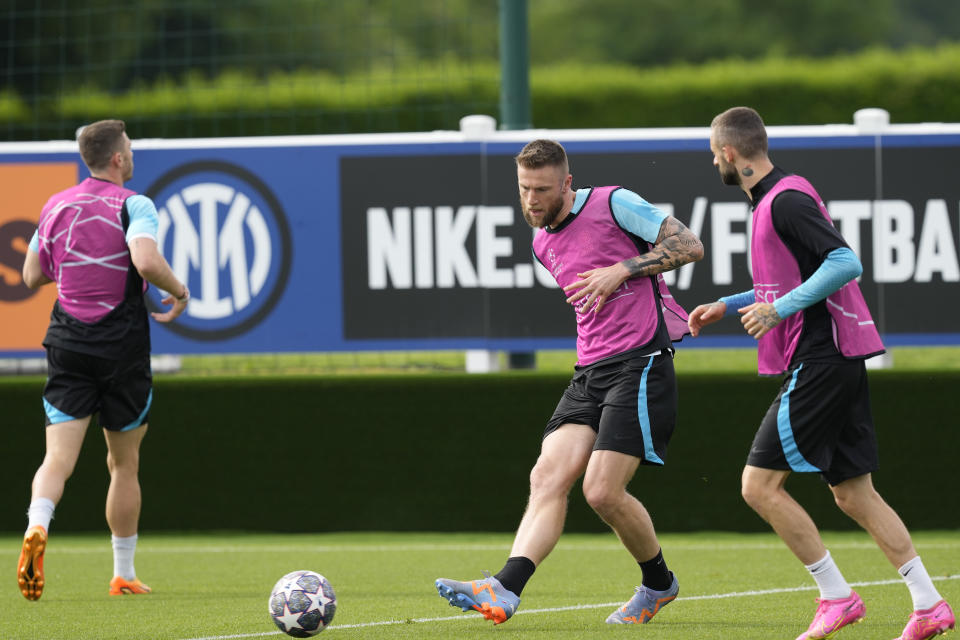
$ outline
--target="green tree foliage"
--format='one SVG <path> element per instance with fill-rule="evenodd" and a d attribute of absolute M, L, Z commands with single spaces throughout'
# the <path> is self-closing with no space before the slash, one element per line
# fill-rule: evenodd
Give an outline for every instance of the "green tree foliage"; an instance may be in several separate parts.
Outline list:
<path fill-rule="evenodd" d="M 706 126 L 715 113 L 728 106 L 745 103 L 760 109 L 769 125 L 849 123 L 856 108 L 881 107 L 890 111 L 893 122 L 953 121 L 960 110 L 960 43 L 929 49 L 890 50 L 873 49 L 855 54 L 816 59 L 773 57 L 752 61 L 736 58 L 697 65 L 688 64 L 646 68 L 625 65 L 556 63 L 531 68 L 532 117 L 538 127 L 555 128 Z M 137 137 L 190 137 L 447 130 L 458 128 L 459 118 L 468 113 L 486 113 L 497 117 L 499 70 L 495 62 L 468 65 L 447 60 L 438 64 L 395 69 L 399 76 L 423 73 L 422 81 L 398 85 L 383 70 L 342 76 L 316 71 L 275 72 L 264 78 L 233 71 L 208 79 L 197 73 L 177 82 L 164 79 L 120 93 L 85 88 L 60 94 L 41 115 L 54 125 L 34 138 L 66 138 L 83 121 L 117 116 L 126 120 Z M 5 123 L 9 131 L 28 131 L 38 111 L 20 108 L 0 93 L 0 127 Z"/>
<path fill-rule="evenodd" d="M 449 58 L 490 61 L 497 58 L 497 3 L 466 0 L 436 0 L 410 3 L 405 0 L 189 0 L 63 0 L 41 3 L 13 0 L 11 8 L 0 11 L 0 33 L 10 36 L 0 51 L 0 87 L 13 88 L 27 97 L 83 85 L 109 90 L 125 89 L 166 76 L 178 79 L 190 72 L 199 72 L 212 77 L 230 69 L 265 75 L 273 71 L 324 70 L 340 75 L 377 68 L 408 67 L 419 61 Z"/>
<path fill-rule="evenodd" d="M 491 0 L 213 0 L 44 0 L 8 0 L 0 16 L 0 30 L 7 42 L 0 49 L 0 88 L 12 88 L 27 98 L 83 84 L 113 91 L 166 76 L 179 78 L 192 70 L 212 77 L 231 69 L 263 75 L 273 71 L 322 70 L 337 74 L 404 67 L 438 59 L 493 62 L 498 56 L 498 3 Z M 934 45 L 943 41 L 960 39 L 960 2 L 937 0 L 777 0 L 554 0 L 528 0 L 531 63 L 542 66 L 558 62 L 611 63 L 646 66 L 736 57 L 753 58 L 775 55 L 821 57 L 876 46 Z"/>
<path fill-rule="evenodd" d="M 859 0 L 855 2 L 838 2 L 834 0 L 770 1 L 764 0 L 648 0 L 640 3 L 617 0 L 553 0 L 548 3 L 534 3 L 532 41 L 543 45 L 532 47 L 534 62 L 547 63 L 550 59 L 585 62 L 618 62 L 642 66 L 663 64 L 667 62 L 702 62 L 716 58 L 769 56 L 773 54 L 819 56 L 860 49 L 868 45 L 886 43 L 896 14 L 893 0 Z"/>
<path fill-rule="evenodd" d="M 77 125 L 98 116 L 120 115 L 158 136 L 238 135 L 451 129 L 464 113 L 498 113 L 498 2 L 484 0 L 72 0 L 5 0 L 0 14 L 0 117 L 7 139 L 69 138 Z M 940 60 L 956 58 L 948 43 L 960 41 L 960 2 L 939 0 L 643 0 L 528 0 L 533 118 L 538 127 L 698 125 L 720 94 L 753 103 L 767 95 L 784 103 L 816 96 L 815 104 L 794 102 L 793 110 L 773 111 L 803 122 L 845 121 L 852 107 L 887 106 L 897 121 L 956 120 L 954 70 L 943 75 Z M 836 72 L 852 54 L 877 50 L 881 65 L 853 62 L 854 74 Z M 624 111 L 617 99 L 647 101 L 643 113 Z M 881 82 L 893 76 L 903 87 L 884 92 Z M 927 56 L 909 53 L 918 44 L 926 46 Z M 784 60 L 802 61 L 800 71 Z M 603 90 L 600 100 L 585 94 Z"/>

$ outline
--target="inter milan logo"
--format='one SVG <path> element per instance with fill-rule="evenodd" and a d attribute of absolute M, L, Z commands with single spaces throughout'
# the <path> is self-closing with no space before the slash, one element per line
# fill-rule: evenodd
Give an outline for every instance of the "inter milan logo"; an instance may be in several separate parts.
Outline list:
<path fill-rule="evenodd" d="M 159 216 L 158 245 L 179 279 L 187 284 L 191 292 L 191 301 L 185 313 L 169 327 L 175 332 L 198 340 L 220 340 L 241 334 L 258 324 L 271 310 L 281 295 L 288 279 L 291 260 L 291 239 L 285 216 L 276 197 L 258 177 L 236 165 L 210 161 L 182 165 L 158 179 L 145 193 L 155 201 Z M 153 288 L 147 304 L 158 308 L 159 294 Z"/>

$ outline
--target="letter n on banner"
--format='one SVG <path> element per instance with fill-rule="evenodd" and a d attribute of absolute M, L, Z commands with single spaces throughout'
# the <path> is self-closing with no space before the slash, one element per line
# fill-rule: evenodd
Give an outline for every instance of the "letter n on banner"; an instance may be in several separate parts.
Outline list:
<path fill-rule="evenodd" d="M 32 291 L 23 284 L 21 272 L 28 245 L 36 228 L 42 207 L 53 194 L 76 184 L 78 176 L 78 164 L 72 163 L 42 163 L 0 164 L 0 190 L 4 195 L 4 202 L 0 209 L 0 328 L 0 355 L 5 351 L 40 351 L 49 320 L 49 316 L 57 295 L 56 285 L 52 283 Z"/>

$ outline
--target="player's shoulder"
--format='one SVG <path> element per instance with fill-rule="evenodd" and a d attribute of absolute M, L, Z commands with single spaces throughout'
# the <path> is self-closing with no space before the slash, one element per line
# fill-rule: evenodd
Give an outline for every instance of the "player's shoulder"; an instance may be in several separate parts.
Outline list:
<path fill-rule="evenodd" d="M 156 217 L 158 214 L 155 204 L 151 198 L 142 194 L 134 193 L 126 198 L 124 203 L 131 217 L 143 216 Z"/>
<path fill-rule="evenodd" d="M 809 215 L 817 220 L 822 216 L 816 199 L 810 194 L 796 189 L 786 189 L 775 195 L 770 205 L 771 213 L 775 223 L 785 218 L 795 218 L 799 216 Z"/>
<path fill-rule="evenodd" d="M 629 200 L 639 198 L 643 199 L 637 192 L 627 187 L 618 185 L 614 185 L 607 188 L 611 189 L 611 198 L 619 200 Z"/>
<path fill-rule="evenodd" d="M 629 189 L 620 187 L 611 196 L 611 204 L 617 216 L 623 215 L 638 216 L 652 221 L 658 224 L 668 217 L 667 213 L 648 201 L 638 193 Z"/>
<path fill-rule="evenodd" d="M 42 209 L 42 213 L 48 211 L 54 208 L 61 203 L 67 202 L 69 197 L 71 197 L 71 193 L 77 188 L 74 186 L 54 193 L 48 198 Z"/>
<path fill-rule="evenodd" d="M 650 206 L 647 200 L 637 192 L 627 187 L 618 186 L 613 188 L 610 196 L 612 201 L 618 204 L 631 205 L 641 204 L 645 206 Z"/>

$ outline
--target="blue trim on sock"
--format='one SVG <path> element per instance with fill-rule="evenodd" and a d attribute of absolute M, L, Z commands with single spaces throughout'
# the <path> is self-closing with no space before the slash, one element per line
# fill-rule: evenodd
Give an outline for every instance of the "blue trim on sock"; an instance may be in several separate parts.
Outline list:
<path fill-rule="evenodd" d="M 800 472 L 818 472 L 822 470 L 807 462 L 799 451 L 793 435 L 789 412 L 790 396 L 796 385 L 799 373 L 803 365 L 801 364 L 793 373 L 788 389 L 781 397 L 780 405 L 777 416 L 778 431 L 783 449 L 788 463 L 793 471 Z"/>
<path fill-rule="evenodd" d="M 656 356 L 651 356 L 642 374 L 640 386 L 638 393 L 638 419 L 643 437 L 644 443 L 644 456 L 647 461 L 659 464 L 664 464 L 662 460 L 655 452 L 651 435 L 650 420 L 647 404 L 647 377 Z"/>

